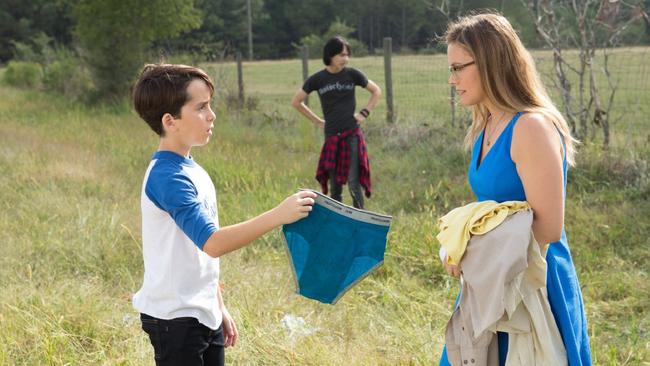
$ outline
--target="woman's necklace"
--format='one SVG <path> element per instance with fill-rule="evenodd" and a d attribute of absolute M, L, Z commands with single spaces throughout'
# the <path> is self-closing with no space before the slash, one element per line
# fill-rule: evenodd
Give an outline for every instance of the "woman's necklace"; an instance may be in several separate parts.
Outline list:
<path fill-rule="evenodd" d="M 486 126 L 486 143 L 488 147 L 492 144 L 493 140 L 492 139 L 499 126 L 500 126 L 504 119 L 502 118 L 504 117 L 506 112 L 505 111 L 501 113 L 500 117 L 497 121 L 492 123 L 493 127 L 491 131 L 487 129 L 487 123 Z M 492 122 L 493 121 L 492 116 L 491 114 L 488 118 L 488 123 Z"/>

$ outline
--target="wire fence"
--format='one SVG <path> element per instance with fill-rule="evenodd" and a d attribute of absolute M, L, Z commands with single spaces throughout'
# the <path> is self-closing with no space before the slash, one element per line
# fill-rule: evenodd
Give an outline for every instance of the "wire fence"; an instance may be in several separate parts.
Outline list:
<path fill-rule="evenodd" d="M 351 58 L 349 66 L 359 69 L 382 88 L 385 97 L 387 93 L 385 87 L 388 76 L 392 82 L 392 124 L 418 124 L 428 126 L 451 126 L 462 127 L 468 124 L 470 115 L 468 110 L 457 105 L 452 88 L 448 84 L 449 74 L 446 55 L 442 54 L 425 55 L 391 55 L 391 69 L 389 75 L 384 70 L 384 55 Z M 609 118 L 613 145 L 623 146 L 631 141 L 638 143 L 650 143 L 650 119 L 650 82 L 648 60 L 650 56 L 650 47 L 607 49 L 608 58 L 604 58 L 604 51 L 598 51 L 594 62 L 595 82 L 599 89 L 602 103 L 609 104 L 610 92 L 614 90 Z M 320 59 L 303 60 L 299 57 L 292 60 L 244 62 L 241 67 L 243 90 L 238 89 L 237 65 L 231 60 L 205 66 L 215 79 L 217 86 L 217 98 L 231 106 L 257 108 L 267 115 L 285 118 L 300 118 L 290 107 L 292 97 L 303 84 L 303 73 L 312 74 L 324 67 Z M 564 111 L 554 71 L 553 53 L 547 50 L 534 50 L 532 54 L 543 81 L 559 109 Z M 385 98 L 378 105 L 372 114 L 372 121 L 391 123 Z M 574 99 L 580 98 L 579 79 L 570 70 L 567 77 L 572 84 L 571 94 Z M 357 105 L 364 105 L 370 96 L 362 89 L 356 89 Z M 313 92 L 308 103 L 315 112 L 321 113 L 319 99 Z M 578 51 L 565 51 L 565 58 L 578 64 Z M 246 96 L 244 101 L 239 100 L 240 91 Z M 590 92 L 587 84 L 583 92 Z M 597 134 L 597 127 L 592 133 Z"/>

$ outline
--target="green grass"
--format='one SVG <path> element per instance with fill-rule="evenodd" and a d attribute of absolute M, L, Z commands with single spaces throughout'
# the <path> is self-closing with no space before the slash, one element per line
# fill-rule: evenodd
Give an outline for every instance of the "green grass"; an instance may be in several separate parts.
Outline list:
<path fill-rule="evenodd" d="M 0 365 L 95 365 L 152 365 L 152 351 L 129 300 L 142 281 L 139 199 L 143 173 L 158 142 L 153 133 L 128 108 L 85 108 L 54 96 L 0 85 L 0 342 Z M 359 365 L 432 364 L 440 355 L 445 324 L 450 316 L 458 285 L 439 268 L 435 220 L 451 208 L 474 200 L 466 180 L 467 154 L 459 149 L 462 133 L 433 118 L 390 126 L 380 121 L 375 112 L 366 129 L 373 170 L 374 195 L 367 208 L 394 216 L 384 265 L 344 296 L 336 306 L 322 305 L 295 295 L 292 275 L 278 229 L 244 249 L 221 258 L 226 302 L 242 334 L 238 346 L 227 351 L 229 364 L 272 365 Z M 585 300 L 595 365 L 647 365 L 650 361 L 649 267 L 650 195 L 647 147 L 603 153 L 596 145 L 584 144 L 569 177 L 566 225 Z M 286 83 L 275 85 L 271 79 L 252 84 L 248 90 L 259 97 L 262 110 L 228 114 L 220 108 L 213 142 L 194 151 L 194 156 L 211 175 L 217 188 L 221 225 L 233 224 L 270 208 L 299 187 L 318 187 L 313 177 L 322 138 L 320 133 L 288 108 L 288 99 L 300 82 L 290 79 L 294 61 L 248 63 L 249 75 L 286 76 Z M 300 317 L 317 332 L 310 335 L 290 334 L 280 322 L 287 313 Z M 636 121 L 646 135 L 648 119 Z M 439 104 L 430 108 L 446 109 Z"/>

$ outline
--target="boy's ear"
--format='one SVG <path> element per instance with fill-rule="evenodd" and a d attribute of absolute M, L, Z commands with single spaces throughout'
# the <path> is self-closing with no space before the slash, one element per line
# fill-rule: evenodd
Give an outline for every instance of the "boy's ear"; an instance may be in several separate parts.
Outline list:
<path fill-rule="evenodd" d="M 176 126 L 176 122 L 174 117 L 169 113 L 165 113 L 162 117 L 162 126 L 164 131 L 172 131 L 174 130 Z"/>

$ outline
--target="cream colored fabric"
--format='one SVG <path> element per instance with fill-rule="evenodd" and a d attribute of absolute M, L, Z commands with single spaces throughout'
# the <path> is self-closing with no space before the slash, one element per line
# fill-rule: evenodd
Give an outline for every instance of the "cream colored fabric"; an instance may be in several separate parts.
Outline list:
<path fill-rule="evenodd" d="M 522 201 L 509 201 L 501 203 L 494 201 L 483 201 L 481 202 L 474 202 L 464 206 L 454 209 L 440 219 L 438 223 L 440 231 L 437 238 L 445 250 L 449 263 L 454 264 L 459 264 L 471 235 L 479 235 L 488 232 L 500 224 L 510 215 L 516 212 L 530 209 L 529 203 Z"/>
<path fill-rule="evenodd" d="M 462 286 L 459 304 L 448 323 L 446 331 L 447 353 L 451 365 L 499 365 L 495 331 L 509 332 L 509 348 L 506 366 L 527 365 L 567 365 L 565 350 L 548 302 L 546 290 L 546 261 L 532 234 L 532 211 L 528 210 L 516 213 L 508 217 L 499 225 L 483 235 L 474 235 L 470 240 L 460 265 L 462 273 Z"/>

